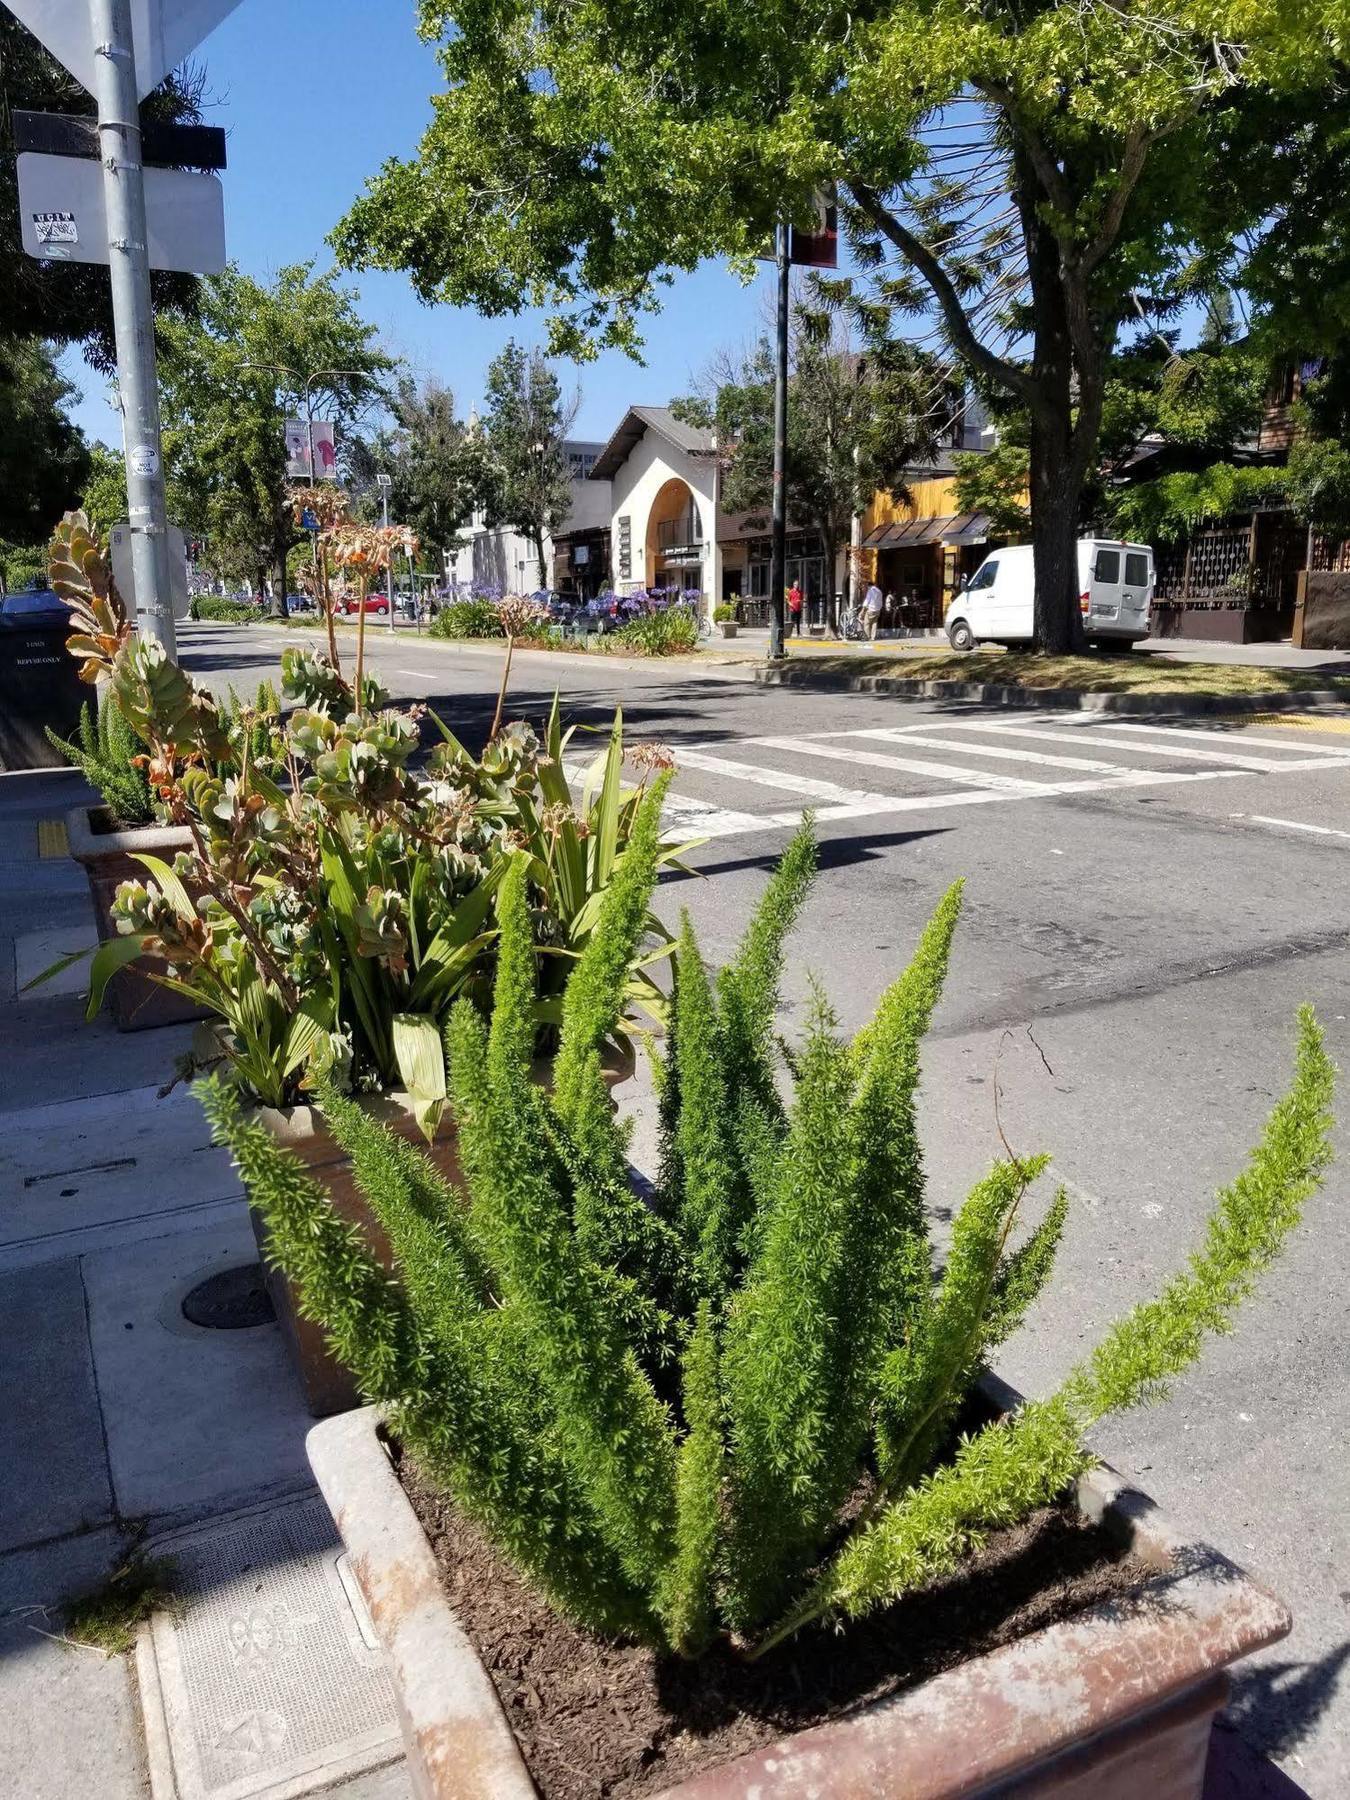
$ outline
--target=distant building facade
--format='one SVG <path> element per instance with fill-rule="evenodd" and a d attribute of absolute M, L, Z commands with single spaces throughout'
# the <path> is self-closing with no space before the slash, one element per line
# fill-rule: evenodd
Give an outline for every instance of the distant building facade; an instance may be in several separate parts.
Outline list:
<path fill-rule="evenodd" d="M 572 500 L 568 517 L 558 532 L 545 538 L 545 565 L 549 585 L 588 597 L 607 585 L 608 486 L 588 479 L 602 444 L 583 440 L 567 440 L 563 447 L 568 464 Z M 490 525 L 481 509 L 474 514 L 460 547 L 446 557 L 446 580 L 451 589 L 464 592 L 475 586 L 495 588 L 505 592 L 533 592 L 539 585 L 536 551 L 529 539 L 509 526 Z"/>

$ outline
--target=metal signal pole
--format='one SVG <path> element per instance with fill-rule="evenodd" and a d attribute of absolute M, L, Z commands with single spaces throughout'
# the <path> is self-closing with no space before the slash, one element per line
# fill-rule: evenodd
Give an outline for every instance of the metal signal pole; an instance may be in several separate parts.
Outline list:
<path fill-rule="evenodd" d="M 130 0 L 91 0 L 91 21 L 94 29 L 99 138 L 103 171 L 119 396 L 122 414 L 130 531 L 138 626 L 143 636 L 161 642 L 171 659 L 177 655 L 170 588 L 167 525 L 140 129 Z"/>
<path fill-rule="evenodd" d="M 786 581 L 786 462 L 790 288 L 790 231 L 785 220 L 776 229 L 777 302 L 776 323 L 770 589 L 768 659 L 774 661 L 784 658 L 784 597 Z"/>

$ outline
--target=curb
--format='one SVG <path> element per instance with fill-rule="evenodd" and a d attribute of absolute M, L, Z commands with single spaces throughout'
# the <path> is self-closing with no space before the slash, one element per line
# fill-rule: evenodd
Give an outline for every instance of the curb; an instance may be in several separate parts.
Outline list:
<path fill-rule="evenodd" d="M 1324 707 L 1341 709 L 1350 704 L 1350 694 L 1328 689 L 1287 690 L 1231 695 L 1192 693 L 1119 693 L 1033 688 L 973 682 L 910 679 L 886 675 L 839 675 L 802 668 L 777 669 L 757 666 L 751 677 L 758 686 L 780 686 L 835 693 L 854 692 L 923 699 L 967 700 L 984 705 L 1093 712 L 1111 712 L 1197 716 L 1254 712 L 1303 711 Z"/>
<path fill-rule="evenodd" d="M 756 665 L 748 659 L 704 660 L 701 654 L 660 657 L 627 657 L 582 651 L 562 651 L 538 648 L 517 642 L 515 656 L 557 667 L 583 666 L 630 672 L 650 672 L 654 670 L 691 670 L 717 678 L 749 682 L 755 679 Z M 383 626 L 378 637 L 367 634 L 367 649 L 398 648 L 413 644 L 433 648 L 436 654 L 461 653 L 485 659 L 502 658 L 505 650 L 504 642 L 438 638 L 425 633 L 409 638 L 400 633 L 391 638 Z M 248 627 L 286 633 L 315 634 L 316 627 L 285 624 L 269 620 Z"/>

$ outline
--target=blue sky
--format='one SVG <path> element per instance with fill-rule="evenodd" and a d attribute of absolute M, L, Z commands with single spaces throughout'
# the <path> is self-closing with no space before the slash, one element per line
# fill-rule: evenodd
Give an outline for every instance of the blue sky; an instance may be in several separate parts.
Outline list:
<path fill-rule="evenodd" d="M 429 96 L 444 85 L 434 53 L 415 36 L 413 0 L 244 0 L 201 47 L 212 100 L 205 118 L 229 130 L 225 199 L 228 253 L 248 272 L 261 278 L 288 262 L 313 258 L 322 269 L 333 261 L 324 239 L 366 180 L 388 157 L 412 153 L 430 114 Z M 765 275 L 747 290 L 723 268 L 710 265 L 667 290 L 663 312 L 648 321 L 645 368 L 612 353 L 589 365 L 558 364 L 565 386 L 582 390 L 575 435 L 604 439 L 630 403 L 660 404 L 685 391 L 719 345 L 741 343 L 754 334 Z M 352 275 L 364 316 L 379 327 L 386 346 L 420 373 L 435 373 L 453 388 L 464 412 L 480 396 L 485 367 L 511 334 L 528 344 L 543 341 L 539 315 L 487 321 L 466 310 L 421 305 L 402 275 Z M 120 447 L 120 423 L 107 403 L 104 383 L 75 356 L 66 365 L 85 395 L 73 414 L 90 437 Z"/>

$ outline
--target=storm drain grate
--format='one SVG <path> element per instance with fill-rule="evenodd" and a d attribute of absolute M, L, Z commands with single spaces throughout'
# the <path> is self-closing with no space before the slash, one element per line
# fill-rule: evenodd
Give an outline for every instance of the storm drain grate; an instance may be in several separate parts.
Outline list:
<path fill-rule="evenodd" d="M 177 1612 L 157 1614 L 139 1646 L 137 1664 L 146 1721 L 153 1800 L 288 1800 L 397 1759 L 401 1746 L 392 1684 L 370 1628 L 353 1610 L 360 1600 L 343 1584 L 342 1548 L 323 1500 L 306 1497 L 159 1540 L 152 1550 L 173 1560 Z"/>
<path fill-rule="evenodd" d="M 182 1313 L 190 1323 L 207 1329 L 228 1330 L 248 1329 L 273 1322 L 276 1316 L 274 1306 L 267 1289 L 264 1272 L 260 1264 L 251 1263 L 233 1267 L 214 1274 L 192 1288 L 182 1302 Z"/>

